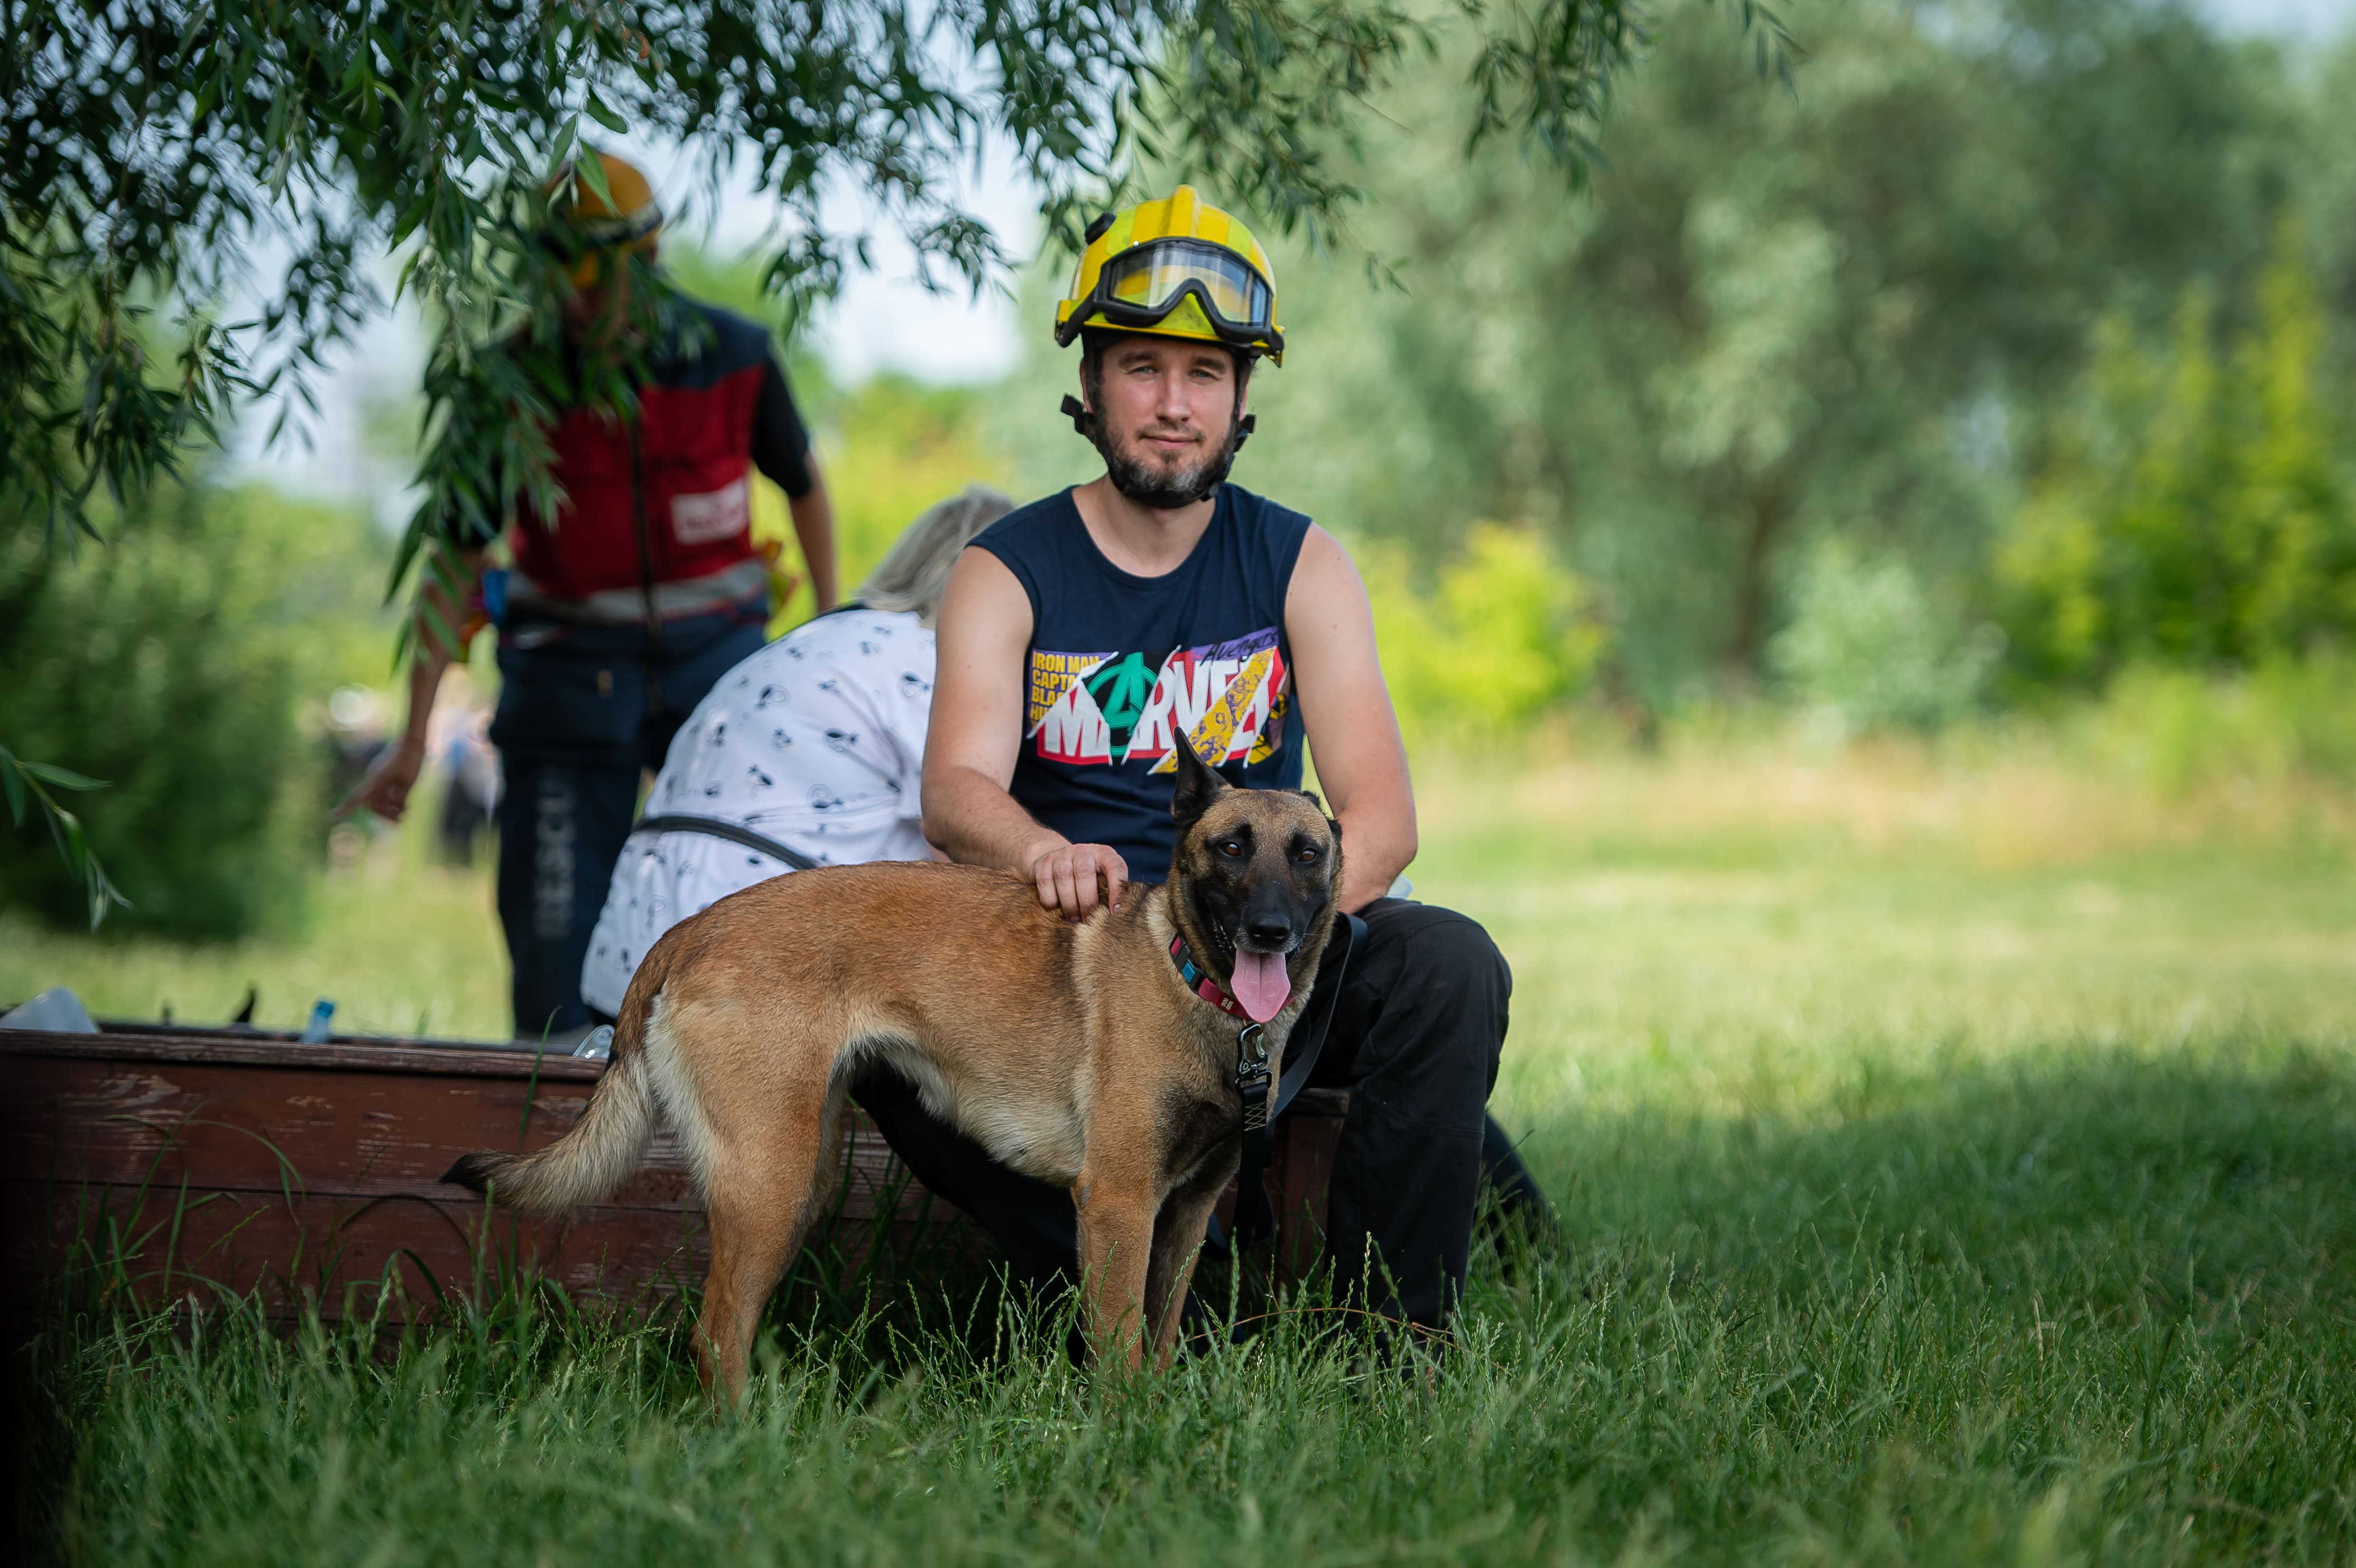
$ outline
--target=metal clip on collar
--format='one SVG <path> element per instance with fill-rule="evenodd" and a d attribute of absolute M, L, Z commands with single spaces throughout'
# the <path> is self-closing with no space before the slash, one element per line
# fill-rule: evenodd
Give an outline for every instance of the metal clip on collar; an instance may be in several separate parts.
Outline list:
<path fill-rule="evenodd" d="M 1255 1022 L 1247 1025 L 1238 1032 L 1235 1084 L 1242 1098 L 1242 1130 L 1248 1133 L 1265 1129 L 1269 1125 L 1271 1080 L 1262 1025 Z"/>

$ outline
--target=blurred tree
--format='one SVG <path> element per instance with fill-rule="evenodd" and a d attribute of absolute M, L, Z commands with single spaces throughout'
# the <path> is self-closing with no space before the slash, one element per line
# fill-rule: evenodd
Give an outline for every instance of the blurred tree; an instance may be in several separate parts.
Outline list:
<path fill-rule="evenodd" d="M 2000 541 L 1996 565 L 2019 674 L 2032 680 L 2096 683 L 2136 661 L 2243 668 L 2343 637 L 2356 624 L 2356 515 L 2334 449 L 2325 389 L 2327 319 L 2295 225 L 2281 225 L 2276 258 L 2255 288 L 2254 319 L 2222 355 L 2213 293 L 2201 284 L 2186 289 L 2167 342 L 2149 347 L 2122 314 L 2106 320 L 2076 409 L 2059 423 L 2050 459 Z"/>
<path fill-rule="evenodd" d="M 425 379 L 423 496 L 394 568 L 456 577 L 441 542 L 454 526 L 486 534 L 502 522 L 513 479 L 552 503 L 543 425 L 572 380 L 556 348 L 553 305 L 568 260 L 543 250 L 550 186 L 588 126 L 673 138 L 700 149 L 712 175 L 745 165 L 781 214 L 766 286 L 798 302 L 829 293 L 866 242 L 823 221 L 820 193 L 841 181 L 870 193 L 925 260 L 979 288 L 1000 261 L 996 236 L 957 201 L 953 174 L 992 132 L 1012 141 L 1066 240 L 1135 161 L 1178 163 L 1280 229 L 1323 239 L 1356 192 L 1335 170 L 1365 101 L 1408 56 L 1447 34 L 1466 63 L 1454 117 L 1465 145 L 1516 133 L 1568 166 L 1583 158 L 1608 81 L 1644 36 L 1638 0 L 1463 0 L 1438 20 L 1385 0 L 897 0 L 786 9 L 739 0 L 583 5 L 435 0 L 253 6 L 207 0 L 10 0 L 0 32 L 0 530 L 91 529 L 91 496 L 135 495 L 216 435 L 235 396 L 283 385 L 301 398 L 310 368 L 381 303 L 364 263 L 382 245 L 406 250 L 400 287 L 421 295 L 434 336 Z M 622 413 L 633 400 L 623 366 L 591 364 L 574 390 Z M 40 784 L 6 752 L 0 765 L 13 813 Z M 258 285 L 263 306 L 251 322 L 220 323 L 218 303 Z M 1781 26 L 1762 11 L 1762 63 L 1781 60 Z M 479 352 L 523 322 L 530 353 Z M 650 313 L 659 290 L 649 279 L 632 302 Z"/>
<path fill-rule="evenodd" d="M 1526 731 L 1547 711 L 1586 687 L 1604 650 L 1606 631 L 1595 615 L 1590 588 L 1553 560 L 1547 542 L 1529 530 L 1484 522 L 1472 527 L 1462 549 L 1441 560 L 1428 587 L 1394 542 L 1376 541 L 1362 553 L 1361 569 L 1366 580 L 1392 699 L 1408 738 L 1493 739 Z"/>
<path fill-rule="evenodd" d="M 2345 30 L 2337 44 L 2310 59 L 2304 97 L 2308 131 L 2305 154 L 2297 165 L 2295 206 L 2299 212 L 2321 299 L 2329 316 L 2337 322 L 2356 321 L 2356 117 L 2346 111 L 2356 96 L 2356 25 Z M 2344 364 L 2356 357 L 2356 344 L 2343 339 L 2328 346 L 2334 357 Z"/>
<path fill-rule="evenodd" d="M 1507 147 L 1490 148 L 1461 173 L 1426 130 L 1437 101 L 1410 80 L 1380 101 L 1396 128 L 1366 136 L 1355 174 L 1374 195 L 1363 228 L 1373 251 L 1399 258 L 1400 290 L 1380 291 L 1297 252 L 1287 260 L 1292 369 L 1258 388 L 1264 431 L 1244 460 L 1331 524 L 1401 539 L 1431 560 L 1477 517 L 1526 519 L 1556 536 L 1612 619 L 1617 678 L 1655 702 L 1700 676 L 1756 678 L 1796 545 L 1826 529 L 1906 557 L 1927 582 L 1974 573 L 2050 408 L 2083 362 L 2087 325 L 2114 304 L 2139 319 L 2162 313 L 2190 277 L 2216 276 L 2233 292 L 2261 262 L 2297 138 L 2278 59 L 2222 42 L 2179 5 L 2135 0 L 1987 0 L 1965 6 L 1855 0 L 1794 12 L 1811 55 L 1790 92 L 1759 83 L 1702 16 L 1672 16 L 1601 135 L 1592 200 L 1567 201 Z"/>
<path fill-rule="evenodd" d="M 1937 730 L 1974 711 L 2005 645 L 2001 631 L 1986 622 L 1965 626 L 1963 605 L 1930 592 L 1904 557 L 1892 552 L 1870 560 L 1842 534 L 1826 531 L 1811 541 L 1794 575 L 1789 619 L 1771 642 L 1771 657 L 1788 698 L 1801 707 L 1819 738 L 1832 741 L 1880 729 Z"/>
<path fill-rule="evenodd" d="M 498 518 L 500 472 L 545 473 L 545 455 L 507 428 L 542 411 L 549 394 L 504 357 L 475 352 L 488 325 L 547 316 L 564 266 L 541 251 L 548 184 L 588 125 L 670 136 L 700 149 L 712 171 L 744 164 L 782 213 L 766 286 L 799 300 L 830 291 L 866 242 L 823 221 L 819 193 L 838 178 L 869 190 L 925 260 L 980 286 L 1000 259 L 996 237 L 957 202 L 953 171 L 993 131 L 1012 140 L 1066 237 L 1135 157 L 1180 162 L 1283 230 L 1323 236 L 1355 192 L 1334 173 L 1362 103 L 1411 51 L 1447 30 L 1464 49 L 1461 142 L 1519 132 L 1568 165 L 1583 156 L 1606 82 L 1643 34 L 1633 0 L 1463 1 L 1445 28 L 1387 0 L 883 0 L 786 13 L 738 0 L 698 0 L 685 6 L 395 4 L 253 8 L 199 0 L 16 0 L 0 54 L 0 505 L 8 519 L 84 525 L 92 487 L 137 489 L 215 431 L 232 394 L 284 379 L 299 389 L 309 363 L 379 304 L 361 262 L 378 244 L 410 247 L 402 285 L 423 293 L 434 332 L 422 528 Z M 204 307 L 252 282 L 256 251 L 276 246 L 289 261 L 258 320 L 224 327 Z M 156 306 L 184 311 L 166 332 Z"/>
<path fill-rule="evenodd" d="M 817 431 L 841 542 L 846 585 L 855 585 L 923 510 L 973 484 L 1005 484 L 1005 463 L 980 439 L 980 409 L 990 393 L 982 388 L 925 385 L 898 375 L 881 373 L 831 399 Z M 811 612 L 807 588 L 793 605 L 785 607 L 797 624 Z"/>
<path fill-rule="evenodd" d="M 390 614 L 372 612 L 391 546 L 364 517 L 287 502 L 260 490 L 166 485 L 128 506 L 105 547 L 84 549 L 76 561 L 28 531 L 0 539 L 0 731 L 48 755 L 72 755 L 112 783 L 83 804 L 91 835 L 137 848 L 115 865 L 130 903 L 112 923 L 181 938 L 230 939 L 284 922 L 296 912 L 317 856 L 324 805 L 319 757 L 298 726 L 298 707 L 322 704 L 339 682 L 381 675 Z M 0 903 L 61 922 L 85 918 L 86 889 L 37 837 L 0 836 Z"/>

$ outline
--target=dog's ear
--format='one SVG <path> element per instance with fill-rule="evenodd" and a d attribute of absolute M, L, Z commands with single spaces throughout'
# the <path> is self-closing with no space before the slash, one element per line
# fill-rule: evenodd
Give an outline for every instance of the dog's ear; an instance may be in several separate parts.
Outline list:
<path fill-rule="evenodd" d="M 1182 835 L 1193 826 L 1219 796 L 1231 787 L 1196 754 L 1190 741 L 1183 734 L 1173 736 L 1176 781 L 1170 809 Z"/>

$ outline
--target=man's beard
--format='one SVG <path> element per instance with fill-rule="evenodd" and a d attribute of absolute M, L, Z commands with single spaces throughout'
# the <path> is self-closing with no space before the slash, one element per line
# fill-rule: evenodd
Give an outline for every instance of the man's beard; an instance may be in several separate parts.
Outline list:
<path fill-rule="evenodd" d="M 1130 502 L 1153 510 L 1174 511 L 1212 497 L 1227 475 L 1246 433 L 1239 419 L 1232 420 L 1229 433 L 1215 454 L 1194 466 L 1170 473 L 1154 469 L 1142 459 L 1125 454 L 1117 448 L 1101 415 L 1090 421 L 1089 435 L 1107 465 L 1108 474 L 1115 488 Z"/>

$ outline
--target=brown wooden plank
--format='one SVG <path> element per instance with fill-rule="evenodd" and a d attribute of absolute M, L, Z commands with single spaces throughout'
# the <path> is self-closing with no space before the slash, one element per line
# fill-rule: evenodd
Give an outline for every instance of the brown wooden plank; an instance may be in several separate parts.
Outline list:
<path fill-rule="evenodd" d="M 180 1211 L 180 1232 L 145 1227 L 129 1264 L 157 1288 L 190 1267 L 233 1288 L 311 1289 L 334 1312 L 348 1284 L 371 1280 L 406 1248 L 444 1281 L 474 1279 L 478 1254 L 524 1260 L 569 1285 L 629 1298 L 701 1274 L 699 1207 L 675 1147 L 659 1136 L 641 1170 L 605 1204 L 541 1225 L 497 1216 L 486 1243 L 480 1199 L 436 1179 L 456 1156 L 471 1148 L 540 1147 L 577 1122 L 604 1063 L 530 1055 L 491 1048 L 141 1034 L 60 1035 L 0 1030 L 0 1067 L 10 1078 L 0 1105 L 0 1198 L 19 1225 L 15 1267 L 31 1269 L 74 1238 L 100 1209 L 118 1219 Z M 1290 1275 L 1312 1262 L 1322 1239 L 1323 1196 L 1347 1094 L 1311 1090 L 1278 1126 L 1269 1184 L 1280 1219 L 1278 1269 Z M 926 1197 L 854 1109 L 848 1182 L 831 1245 L 864 1247 L 884 1209 L 883 1233 L 905 1247 Z M 931 1203 L 933 1227 L 948 1227 L 960 1248 L 979 1246 L 979 1231 L 948 1204 Z"/>
<path fill-rule="evenodd" d="M 423 1196 L 464 1205 L 472 1195 L 437 1180 L 457 1155 L 469 1149 L 539 1147 L 570 1128 L 584 1112 L 593 1085 L 433 1077 L 414 1078 L 313 1068 L 262 1071 L 217 1063 L 36 1060 L 18 1062 L 16 1101 L 33 1113 L 34 1129 L 0 1147 L 0 1179 L 177 1187 L 186 1179 L 206 1190 L 355 1197 Z M 659 1133 L 638 1171 L 608 1202 L 616 1206 L 675 1211 L 700 1209 L 685 1166 L 669 1133 Z M 888 1148 L 853 1106 L 850 1154 L 861 1179 L 849 1187 L 850 1217 L 863 1219 L 891 1162 Z"/>
<path fill-rule="evenodd" d="M 1347 1093 L 1336 1093 L 1333 1099 L 1292 1107 L 1276 1125 L 1268 1186 L 1277 1225 L 1277 1273 L 1281 1279 L 1299 1279 L 1314 1267 L 1322 1253 L 1325 1238 L 1329 1189 L 1347 1101 Z"/>
<path fill-rule="evenodd" d="M 367 1311 L 389 1264 L 409 1297 L 392 1319 L 408 1321 L 432 1296 L 426 1271 L 445 1288 L 470 1294 L 478 1278 L 521 1265 L 575 1290 L 597 1290 L 626 1301 L 651 1300 L 701 1276 L 699 1215 L 635 1208 L 586 1210 L 556 1222 L 519 1221 L 500 1212 L 485 1219 L 482 1210 L 422 1197 L 354 1198 L 211 1189 L 52 1189 L 39 1211 L 54 1255 L 62 1257 L 79 1237 L 107 1262 L 120 1262 L 134 1296 L 145 1305 L 259 1290 L 272 1311 L 283 1313 L 313 1297 L 329 1317 L 341 1316 L 348 1304 Z"/>
<path fill-rule="evenodd" d="M 563 1054 L 503 1047 L 369 1040 L 349 1037 L 322 1044 L 306 1044 L 289 1037 L 134 1033 L 126 1031 L 69 1034 L 0 1029 L 0 1057 L 230 1063 L 277 1070 L 307 1067 L 335 1068 L 349 1072 L 504 1078 L 594 1083 L 605 1063 Z"/>
<path fill-rule="evenodd" d="M 542 1145 L 575 1124 L 594 1083 L 349 1071 L 316 1065 L 260 1067 L 236 1062 L 36 1057 L 11 1062 L 13 1095 L 53 1136 L 19 1137 L 0 1149 L 0 1178 L 38 1179 L 55 1170 L 100 1182 L 136 1183 L 155 1173 L 197 1172 L 206 1187 L 264 1190 L 288 1186 L 320 1192 L 379 1195 L 433 1187 L 458 1152 L 483 1147 L 509 1149 Z M 651 1184 L 637 1200 L 677 1207 L 687 1201 L 683 1168 L 667 1146 L 650 1164 L 673 1179 Z"/>
<path fill-rule="evenodd" d="M 70 1256 L 76 1239 L 88 1239 L 99 1258 L 121 1261 L 130 1289 L 145 1304 L 259 1291 L 273 1311 L 284 1313 L 315 1299 L 327 1317 L 372 1307 L 381 1282 L 397 1279 L 401 1300 L 389 1304 L 391 1321 L 411 1321 L 431 1305 L 434 1284 L 470 1296 L 479 1283 L 521 1275 L 552 1280 L 573 1292 L 644 1307 L 701 1283 L 709 1254 L 701 1215 L 695 1212 L 599 1204 L 552 1221 L 519 1221 L 503 1212 L 419 1196 L 367 1199 L 177 1189 L 134 1190 L 94 1188 L 50 1190 L 36 1221 L 47 1232 L 54 1258 Z M 969 1260 L 980 1252 L 979 1231 L 937 1203 L 929 1214 L 905 1209 L 879 1228 L 889 1247 L 905 1256 L 923 1232 L 948 1255 Z M 867 1220 L 830 1216 L 810 1239 L 827 1266 L 855 1273 L 880 1230 Z"/>

